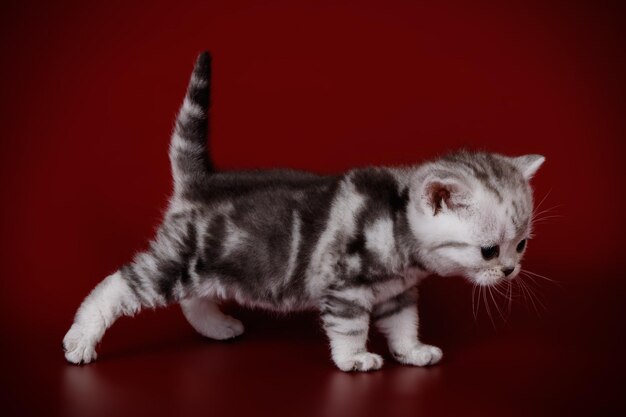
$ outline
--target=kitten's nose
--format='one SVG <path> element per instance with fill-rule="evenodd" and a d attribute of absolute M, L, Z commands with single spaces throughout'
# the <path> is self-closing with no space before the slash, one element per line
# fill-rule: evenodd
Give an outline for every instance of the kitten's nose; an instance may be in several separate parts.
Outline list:
<path fill-rule="evenodd" d="M 502 270 L 505 276 L 509 276 L 514 270 L 516 268 L 512 267 L 503 267 Z"/>

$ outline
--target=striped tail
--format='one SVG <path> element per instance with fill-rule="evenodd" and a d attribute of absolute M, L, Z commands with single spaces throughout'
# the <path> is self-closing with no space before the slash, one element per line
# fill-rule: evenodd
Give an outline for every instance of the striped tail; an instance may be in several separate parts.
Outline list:
<path fill-rule="evenodd" d="M 211 58 L 209 52 L 202 52 L 198 57 L 190 80 L 185 98 L 178 114 L 171 140 L 169 153 L 173 174 L 175 195 L 194 194 L 202 189 L 202 185 L 214 169 L 208 152 L 207 139 L 209 128 L 209 118 L 208 113 L 210 102 Z"/>

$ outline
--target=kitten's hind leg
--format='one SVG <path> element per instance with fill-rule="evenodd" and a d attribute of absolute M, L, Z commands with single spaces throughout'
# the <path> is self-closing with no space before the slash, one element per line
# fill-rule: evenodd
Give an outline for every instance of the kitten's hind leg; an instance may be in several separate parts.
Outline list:
<path fill-rule="evenodd" d="M 99 283 L 85 299 L 76 313 L 73 324 L 63 340 L 66 360 L 75 364 L 88 363 L 96 359 L 95 348 L 102 338 L 106 330 L 122 315 L 132 316 L 140 311 L 143 306 L 153 308 L 166 305 L 184 298 L 187 293 L 189 281 L 188 264 L 184 258 L 168 257 L 154 250 L 138 253 L 132 263 L 122 268 Z"/>
<path fill-rule="evenodd" d="M 120 315 L 133 315 L 141 309 L 141 303 L 124 278 L 120 270 L 105 279 L 96 286 L 83 302 L 76 313 L 73 325 L 64 337 L 63 343 L 66 359 L 70 362 L 77 364 L 82 363 L 89 363 L 97 358 L 95 348 L 107 330 Z"/>
<path fill-rule="evenodd" d="M 211 339 L 222 340 L 233 338 L 241 335 L 244 331 L 244 326 L 240 321 L 232 317 L 221 312 L 218 305 L 212 299 L 199 297 L 201 298 L 194 298 L 181 301 L 181 307 L 184 315 L 193 328 L 200 334 Z"/>

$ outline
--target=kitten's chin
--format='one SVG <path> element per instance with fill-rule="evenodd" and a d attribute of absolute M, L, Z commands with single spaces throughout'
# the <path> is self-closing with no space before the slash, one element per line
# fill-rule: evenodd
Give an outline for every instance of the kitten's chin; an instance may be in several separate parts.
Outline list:
<path fill-rule="evenodd" d="M 501 274 L 497 274 L 490 270 L 485 271 L 467 272 L 464 276 L 472 283 L 479 286 L 492 286 L 497 284 L 501 282 L 506 278 Z"/>
<path fill-rule="evenodd" d="M 484 287 L 496 285 L 503 280 L 500 278 L 484 278 L 480 277 L 482 278 L 471 278 L 470 280 L 471 282 L 480 286 L 486 286 Z"/>

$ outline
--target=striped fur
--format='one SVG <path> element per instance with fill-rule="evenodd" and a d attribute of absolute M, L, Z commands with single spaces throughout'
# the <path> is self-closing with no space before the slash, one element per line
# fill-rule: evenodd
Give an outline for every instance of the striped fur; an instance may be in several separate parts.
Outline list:
<path fill-rule="evenodd" d="M 192 193 L 197 189 L 202 187 L 213 170 L 213 164 L 207 152 L 207 138 L 209 130 L 209 119 L 208 112 L 210 103 L 211 79 L 211 56 L 205 51 L 198 58 L 187 88 L 187 92 L 177 118 L 170 146 L 170 155 L 176 196 L 183 196 Z"/>
<path fill-rule="evenodd" d="M 221 312 L 218 305 L 225 300 L 276 311 L 319 310 L 322 323 L 329 338 L 333 360 L 340 369 L 366 371 L 382 367 L 382 357 L 365 350 L 371 321 L 386 336 L 394 357 L 403 363 L 421 366 L 437 363 L 442 357 L 439 348 L 420 344 L 417 331 L 416 285 L 424 276 L 461 274 L 484 286 L 506 278 L 501 270 L 515 268 L 509 279 L 518 274 L 521 255 L 514 250 L 518 242 L 529 234 L 533 200 L 528 181 L 544 160 L 536 155 L 512 158 L 494 154 L 461 152 L 408 168 L 363 168 L 332 176 L 289 170 L 216 172 L 207 148 L 211 60 L 206 52 L 199 56 L 172 134 L 170 153 L 175 188 L 163 221 L 148 248 L 99 284 L 83 302 L 64 341 L 68 361 L 83 364 L 96 358 L 95 347 L 108 327 L 121 315 L 132 315 L 147 307 L 154 308 L 179 302 L 188 321 L 202 335 L 220 340 L 238 336 L 243 332 L 243 323 Z M 500 258 L 487 261 L 481 258 L 481 246 L 498 244 Z"/>

